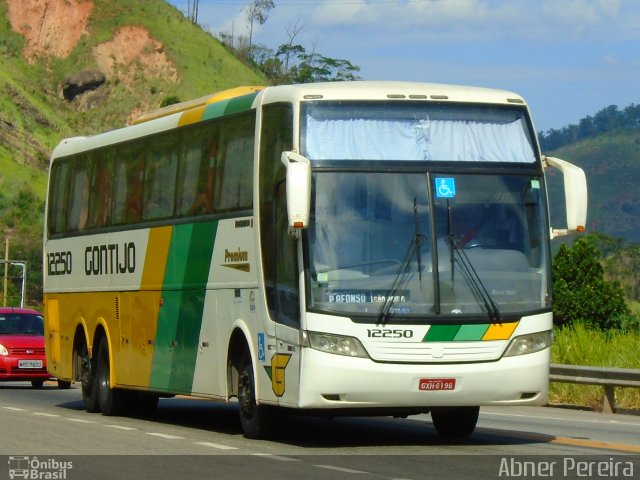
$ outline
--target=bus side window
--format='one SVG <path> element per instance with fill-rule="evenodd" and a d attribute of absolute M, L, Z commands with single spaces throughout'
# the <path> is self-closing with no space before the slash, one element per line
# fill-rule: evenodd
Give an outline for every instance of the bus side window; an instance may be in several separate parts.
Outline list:
<path fill-rule="evenodd" d="M 81 164 L 80 159 L 74 159 L 75 167 L 73 170 L 71 180 L 71 191 L 68 199 L 69 203 L 69 215 L 68 219 L 67 230 L 72 231 L 81 231 L 87 226 L 88 214 L 89 188 L 89 171 L 90 163 Z"/>
<path fill-rule="evenodd" d="M 111 190 L 113 178 L 113 168 L 112 155 L 111 151 L 103 151 L 95 154 L 94 159 L 94 165 L 90 191 L 89 207 L 90 205 L 88 227 L 103 227 L 108 225 L 110 220 L 110 208 Z"/>
<path fill-rule="evenodd" d="M 143 220 L 150 220 L 171 217 L 174 213 L 176 176 L 177 172 L 178 148 L 177 136 L 151 140 L 149 152 L 146 161 L 144 175 Z"/>
<path fill-rule="evenodd" d="M 216 172 L 217 150 L 217 127 L 210 125 L 185 131 L 185 146 L 180 167 L 177 214 L 182 216 L 187 215 L 196 215 L 212 213 L 214 209 L 213 201 Z"/>
<path fill-rule="evenodd" d="M 143 151 L 129 148 L 125 148 L 120 151 L 116 161 L 113 195 L 113 223 L 117 225 L 122 224 L 133 223 L 139 221 L 142 209 L 143 161 Z"/>
<path fill-rule="evenodd" d="M 225 211 L 251 208 L 252 204 L 253 163 L 254 143 L 254 116 L 245 116 L 227 123 L 221 133 L 221 137 L 218 166 L 224 170 L 216 186 L 218 197 L 216 204 L 221 211 Z M 220 179 L 225 178 L 223 183 Z"/>
<path fill-rule="evenodd" d="M 51 175 L 52 179 L 51 183 L 52 189 L 49 200 L 48 230 L 50 234 L 62 233 L 66 230 L 67 207 L 65 200 L 70 173 L 70 161 L 62 161 L 54 164 Z"/>

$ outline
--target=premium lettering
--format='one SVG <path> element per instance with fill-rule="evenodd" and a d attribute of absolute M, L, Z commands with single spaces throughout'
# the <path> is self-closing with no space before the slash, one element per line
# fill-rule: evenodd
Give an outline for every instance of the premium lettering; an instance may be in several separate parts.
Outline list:
<path fill-rule="evenodd" d="M 227 249 L 225 249 L 225 263 L 230 262 L 248 262 L 248 251 L 242 251 L 239 247 L 237 251 L 230 251 Z"/>

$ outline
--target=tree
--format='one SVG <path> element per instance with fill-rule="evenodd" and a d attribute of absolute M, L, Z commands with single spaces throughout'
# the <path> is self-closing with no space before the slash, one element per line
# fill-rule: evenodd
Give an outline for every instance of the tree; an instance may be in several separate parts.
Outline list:
<path fill-rule="evenodd" d="M 251 49 L 252 41 L 252 35 L 254 22 L 256 22 L 260 25 L 264 24 L 268 18 L 269 11 L 275 7 L 274 0 L 253 0 L 250 5 L 246 9 L 247 17 L 250 23 L 249 46 Z"/>
<path fill-rule="evenodd" d="M 280 45 L 274 57 L 267 62 L 262 62 L 260 66 L 274 84 L 289 83 L 295 84 L 327 81 L 360 80 L 357 72 L 361 69 L 347 60 L 327 57 L 316 52 L 307 53 L 306 49 L 301 45 L 290 43 Z"/>
<path fill-rule="evenodd" d="M 601 255 L 599 251 L 588 237 L 582 237 L 569 247 L 562 244 L 554 258 L 552 270 L 554 307 L 554 322 L 558 325 L 563 326 L 579 321 L 603 330 L 614 328 L 626 327 L 633 320 L 629 309 L 626 303 L 623 289 L 618 281 L 608 282 L 604 277 L 604 269 L 600 262 Z"/>

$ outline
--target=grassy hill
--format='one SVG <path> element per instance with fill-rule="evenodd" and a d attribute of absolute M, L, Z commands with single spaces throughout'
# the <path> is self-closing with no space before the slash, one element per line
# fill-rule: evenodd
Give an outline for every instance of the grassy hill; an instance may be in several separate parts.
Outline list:
<path fill-rule="evenodd" d="M 589 193 L 588 231 L 597 231 L 613 237 L 618 237 L 640 244 L 640 160 L 640 130 L 620 130 L 602 134 L 559 149 L 548 154 L 568 160 L 584 169 L 587 177 Z M 563 201 L 557 194 L 551 194 L 552 219 L 554 223 L 561 224 L 557 215 L 561 209 L 553 208 Z"/>
<path fill-rule="evenodd" d="M 1 0 L 0 5 L 0 237 L 4 254 L 4 237 L 12 237 L 10 258 L 29 260 L 29 300 L 32 304 L 40 299 L 41 261 L 41 224 L 49 154 L 57 143 L 64 137 L 92 134 L 124 126 L 142 113 L 157 108 L 169 98 L 182 101 L 240 85 L 263 85 L 268 82 L 262 73 L 240 62 L 216 39 L 186 19 L 182 13 L 162 0 L 130 1 L 126 0 Z M 95 90 L 66 101 L 62 94 L 62 84 L 71 76 L 86 69 L 99 70 L 105 74 L 106 82 Z"/>
<path fill-rule="evenodd" d="M 26 36 L 15 32 L 9 20 L 10 4 L 44 3 L 36 0 L 11 0 L 0 3 L 0 93 L 0 120 L 3 133 L 0 155 L 1 172 L 7 172 L 10 162 L 44 169 L 50 151 L 61 138 L 73 135 L 86 135 L 123 126 L 131 116 L 158 107 L 165 98 L 174 97 L 185 100 L 241 84 L 265 84 L 265 76 L 241 63 L 215 39 L 187 20 L 178 10 L 161 0 L 147 0 L 143 2 L 132 2 L 125 0 L 95 0 L 83 34 L 67 56 L 47 55 L 45 44 L 29 63 L 25 58 Z M 76 102 L 64 100 L 60 94 L 60 86 L 66 77 L 84 69 L 101 69 L 95 53 L 100 46 L 108 44 L 119 30 L 126 27 L 136 27 L 144 30 L 155 43 L 148 42 L 137 55 L 115 65 L 101 89 L 103 101 L 92 108 L 84 108 Z M 149 64 L 144 62 L 143 56 L 158 56 L 159 49 L 169 67 L 175 70 L 177 79 L 169 78 L 162 69 L 149 76 Z M 30 177 L 15 167 L 17 178 Z M 116 51 L 127 45 L 112 45 Z M 57 28 L 63 30 L 69 27 L 63 23 Z M 42 192 L 42 179 L 38 191 Z"/>

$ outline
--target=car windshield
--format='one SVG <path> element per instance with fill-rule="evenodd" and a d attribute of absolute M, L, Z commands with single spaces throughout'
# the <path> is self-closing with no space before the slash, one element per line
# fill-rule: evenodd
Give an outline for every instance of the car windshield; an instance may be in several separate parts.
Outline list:
<path fill-rule="evenodd" d="M 42 315 L 28 314 L 22 314 L 14 313 L 4 314 L 0 313 L 0 335 L 15 335 L 19 334 L 32 335 L 36 335 L 40 336 L 44 335 L 44 324 Z"/>
<path fill-rule="evenodd" d="M 346 314 L 362 314 L 374 317 L 424 315 L 482 315 L 498 321 L 504 313 L 526 312 L 547 307 L 548 300 L 547 257 L 544 236 L 542 179 L 534 175 L 349 172 L 329 172 L 314 173 L 313 219 L 307 236 L 310 284 L 310 306 L 315 309 Z"/>

